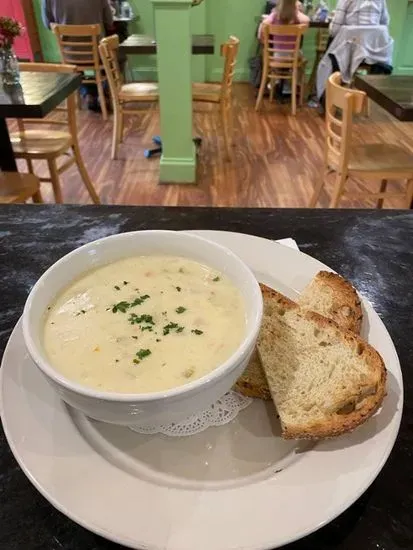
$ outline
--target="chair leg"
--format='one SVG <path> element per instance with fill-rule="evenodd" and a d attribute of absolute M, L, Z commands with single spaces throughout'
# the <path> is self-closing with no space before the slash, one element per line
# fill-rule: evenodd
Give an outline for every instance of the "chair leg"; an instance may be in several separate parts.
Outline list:
<path fill-rule="evenodd" d="M 121 114 L 119 125 L 119 143 L 123 143 L 124 139 L 124 117 L 123 113 Z"/>
<path fill-rule="evenodd" d="M 305 79 L 305 68 L 302 68 L 301 72 L 300 85 L 300 97 L 299 101 L 300 107 L 303 107 L 306 88 Z"/>
<path fill-rule="evenodd" d="M 98 196 L 84 164 L 80 151 L 77 144 L 72 145 L 72 149 L 78 169 L 83 181 L 92 200 L 94 204 L 100 204 L 100 200 L 99 196 Z"/>
<path fill-rule="evenodd" d="M 325 171 L 322 178 L 320 178 L 320 179 L 315 187 L 309 204 L 309 208 L 315 208 L 319 199 L 321 192 L 324 187 L 326 178 L 327 176 L 327 172 Z"/>
<path fill-rule="evenodd" d="M 223 131 L 224 142 L 226 154 L 228 160 L 231 160 L 232 154 L 229 134 L 228 119 L 228 111 L 226 105 L 223 104 L 221 107 L 221 123 Z"/>
<path fill-rule="evenodd" d="M 366 118 L 370 118 L 371 116 L 371 102 L 369 98 L 367 97 L 366 96 L 363 104 L 362 113 Z"/>
<path fill-rule="evenodd" d="M 42 196 L 40 189 L 38 191 L 34 193 L 32 197 L 33 203 L 42 203 L 44 202 Z"/>
<path fill-rule="evenodd" d="M 297 72 L 294 68 L 293 70 L 292 77 L 292 92 L 291 90 L 292 96 L 292 115 L 294 116 L 296 115 L 297 99 Z"/>
<path fill-rule="evenodd" d="M 341 197 L 343 192 L 344 187 L 347 179 L 347 174 L 337 174 L 335 187 L 332 199 L 331 199 L 329 207 L 332 208 L 337 208 Z"/>
<path fill-rule="evenodd" d="M 232 105 L 231 102 L 227 107 L 227 116 L 228 128 L 229 142 L 230 146 L 234 146 L 234 141 L 233 136 L 234 132 L 233 127 L 234 127 L 233 120 L 234 122 Z"/>
<path fill-rule="evenodd" d="M 407 181 L 407 183 L 406 196 L 404 206 L 405 208 L 410 209 L 411 207 L 412 202 L 413 198 L 413 178 Z"/>
<path fill-rule="evenodd" d="M 387 185 L 387 179 L 383 179 L 381 182 L 380 189 L 380 193 L 384 193 L 386 191 Z M 382 207 L 383 209 L 384 198 L 379 198 L 377 201 L 377 208 L 381 209 Z"/>
<path fill-rule="evenodd" d="M 315 85 L 318 66 L 321 58 L 321 54 L 317 50 L 316 55 L 316 57 L 314 63 L 309 81 L 307 85 L 307 95 L 311 95 L 314 89 Z"/>
<path fill-rule="evenodd" d="M 270 91 L 269 102 L 272 103 L 273 103 L 274 99 L 275 85 L 275 79 L 270 79 Z"/>
<path fill-rule="evenodd" d="M 120 128 L 122 123 L 123 116 L 123 112 L 116 105 L 114 112 L 114 121 L 113 126 L 112 143 L 111 156 L 112 160 L 117 159 L 117 154 L 119 143 Z"/>
<path fill-rule="evenodd" d="M 59 204 L 63 202 L 62 192 L 61 190 L 59 173 L 58 173 L 56 161 L 55 159 L 48 159 L 47 161 L 50 173 L 51 182 L 52 184 L 55 201 L 55 203 L 59 203 Z"/>
<path fill-rule="evenodd" d="M 259 110 L 262 102 L 265 90 L 265 88 L 267 81 L 267 73 L 265 69 L 263 69 L 263 70 L 260 87 L 256 102 L 255 109 L 257 111 Z"/>
<path fill-rule="evenodd" d="M 102 117 L 104 121 L 106 121 L 108 117 L 108 115 L 106 103 L 106 99 L 100 74 L 96 73 L 96 81 L 101 110 L 102 112 Z"/>
<path fill-rule="evenodd" d="M 26 158 L 26 162 L 28 171 L 30 174 L 34 174 L 34 169 L 32 159 L 28 158 Z"/>

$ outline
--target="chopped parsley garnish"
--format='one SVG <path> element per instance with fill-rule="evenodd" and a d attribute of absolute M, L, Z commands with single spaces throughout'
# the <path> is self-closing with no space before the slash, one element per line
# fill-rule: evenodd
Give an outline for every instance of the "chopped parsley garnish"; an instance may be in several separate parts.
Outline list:
<path fill-rule="evenodd" d="M 175 309 L 176 313 L 181 314 L 185 312 L 186 310 L 186 308 L 182 306 L 179 306 L 179 307 Z"/>
<path fill-rule="evenodd" d="M 120 289 L 121 288 L 117 285 L 115 285 L 114 288 L 119 291 Z"/>
<path fill-rule="evenodd" d="M 123 281 L 123 285 L 127 286 L 126 285 L 130 283 L 127 281 Z"/>
<path fill-rule="evenodd" d="M 203 333 L 203 331 L 198 329 L 195 329 L 191 330 L 192 333 L 198 335 L 202 335 Z"/>
<path fill-rule="evenodd" d="M 157 337 L 156 342 L 160 342 L 162 340 L 158 338 Z"/>
<path fill-rule="evenodd" d="M 141 327 L 141 331 L 146 331 L 146 330 L 151 332 L 153 331 L 153 327 L 149 325 L 145 326 L 143 326 Z"/>
<path fill-rule="evenodd" d="M 119 359 L 116 359 L 115 362 L 118 363 L 119 361 Z"/>
<path fill-rule="evenodd" d="M 134 364 L 139 364 L 140 362 L 138 359 L 134 358 L 133 361 Z"/>
<path fill-rule="evenodd" d="M 155 325 L 152 315 L 144 314 L 143 314 L 139 316 L 133 313 L 129 316 L 128 320 L 132 325 L 134 324 L 138 324 L 145 323 L 149 325 Z"/>
<path fill-rule="evenodd" d="M 150 296 L 148 295 L 142 295 L 134 300 L 130 305 L 131 308 L 137 306 L 137 305 L 141 305 L 144 301 L 150 298 Z"/>
<path fill-rule="evenodd" d="M 140 349 L 136 354 L 137 357 L 141 360 L 148 356 L 152 353 L 150 349 Z"/>
<path fill-rule="evenodd" d="M 175 287 L 178 292 L 181 292 L 181 287 L 177 286 Z"/>
<path fill-rule="evenodd" d="M 83 310 L 80 310 L 77 314 L 76 312 L 76 316 L 78 316 L 82 314 L 85 314 L 86 312 L 86 311 L 82 309 Z"/>
<path fill-rule="evenodd" d="M 163 327 L 163 333 L 164 335 L 168 335 L 171 331 L 176 330 L 177 333 L 183 332 L 184 328 L 185 327 L 179 326 L 177 323 L 171 322 L 169 323 Z"/>
<path fill-rule="evenodd" d="M 185 273 L 185 271 L 183 267 L 180 267 L 179 269 L 179 273 Z"/>
<path fill-rule="evenodd" d="M 218 276 L 216 276 L 213 280 L 213 282 L 217 282 L 220 281 L 220 277 Z"/>
<path fill-rule="evenodd" d="M 132 336 L 133 339 L 138 339 L 138 336 Z"/>
<path fill-rule="evenodd" d="M 123 313 L 126 313 L 127 310 L 130 306 L 129 302 L 123 301 L 121 301 L 113 306 L 112 311 L 113 313 L 117 313 L 119 311 Z"/>

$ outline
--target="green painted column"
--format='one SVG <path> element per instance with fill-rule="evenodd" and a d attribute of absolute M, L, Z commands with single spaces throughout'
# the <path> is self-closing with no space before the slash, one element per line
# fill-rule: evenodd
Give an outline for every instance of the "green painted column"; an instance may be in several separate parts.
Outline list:
<path fill-rule="evenodd" d="M 160 162 L 160 183 L 195 183 L 196 161 L 195 147 L 192 140 L 192 118 L 191 57 L 192 53 L 190 19 L 191 0 L 152 0 L 154 5 L 155 23 L 155 32 L 157 44 L 157 61 L 160 101 L 161 132 L 163 147 L 163 152 Z"/>

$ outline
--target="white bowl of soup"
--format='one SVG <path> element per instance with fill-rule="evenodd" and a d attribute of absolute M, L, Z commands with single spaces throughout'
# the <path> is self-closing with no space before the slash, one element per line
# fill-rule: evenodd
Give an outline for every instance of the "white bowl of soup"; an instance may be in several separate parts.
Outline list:
<path fill-rule="evenodd" d="M 176 422 L 208 407 L 228 391 L 245 368 L 254 349 L 262 317 L 262 298 L 258 283 L 249 268 L 231 250 L 192 234 L 170 231 L 141 231 L 110 236 L 90 243 L 75 250 L 62 258 L 46 271 L 34 286 L 26 302 L 23 317 L 23 329 L 26 346 L 34 362 L 65 402 L 92 418 L 113 424 L 147 426 Z"/>

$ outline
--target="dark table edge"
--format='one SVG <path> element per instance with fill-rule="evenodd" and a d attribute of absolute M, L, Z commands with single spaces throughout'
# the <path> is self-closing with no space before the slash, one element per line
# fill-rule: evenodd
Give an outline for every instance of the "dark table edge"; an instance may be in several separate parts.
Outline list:
<path fill-rule="evenodd" d="M 413 109 L 406 109 L 400 106 L 400 105 L 373 86 L 361 76 L 357 75 L 355 77 L 355 86 L 366 93 L 370 99 L 371 99 L 391 114 L 397 119 L 402 122 L 413 122 Z"/>
<path fill-rule="evenodd" d="M 71 94 L 79 88 L 83 77 L 79 74 L 73 74 L 74 78 L 67 82 L 63 88 L 57 93 L 52 95 L 48 98 L 40 105 L 12 104 L 0 106 L 0 118 L 43 118 L 48 114 Z M 7 113 L 7 109 L 14 110 L 13 114 Z M 68 73 L 59 73 L 63 75 Z"/>
<path fill-rule="evenodd" d="M 145 46 L 129 46 L 122 43 L 119 46 L 119 50 L 128 55 L 157 55 L 157 43 Z M 197 34 L 193 34 L 192 37 L 197 36 L 206 36 L 211 37 L 212 44 L 208 45 L 204 45 L 200 46 L 192 43 L 192 54 L 199 55 L 213 55 L 215 52 L 215 35 L 209 34 L 203 35 Z"/>

